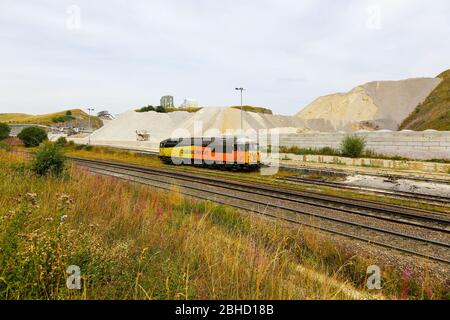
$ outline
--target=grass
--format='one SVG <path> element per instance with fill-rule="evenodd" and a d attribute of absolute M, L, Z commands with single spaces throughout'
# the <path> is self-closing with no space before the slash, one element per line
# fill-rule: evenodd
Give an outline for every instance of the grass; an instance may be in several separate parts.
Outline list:
<path fill-rule="evenodd" d="M 174 108 L 166 108 L 166 112 L 170 113 L 173 112 L 182 112 L 195 113 L 204 108 L 200 107 L 180 107 L 176 108 L 176 107 Z"/>
<path fill-rule="evenodd" d="M 88 121 L 89 117 L 85 112 L 79 109 L 73 109 L 71 110 L 66 110 L 59 112 L 47 114 L 39 115 L 34 115 L 19 113 L 0 113 L 0 122 L 12 124 L 32 124 L 49 125 L 54 125 L 53 119 L 58 118 L 65 117 L 67 111 L 71 111 L 75 121 Z M 99 118 L 95 116 L 91 116 L 91 123 L 94 128 L 98 128 L 102 126 L 102 122 Z"/>
<path fill-rule="evenodd" d="M 27 162 L 22 155 L 0 152 L 0 298 L 7 299 L 348 299 L 364 293 L 367 266 L 376 263 L 375 257 L 356 257 L 345 249 L 307 229 L 288 228 L 280 224 L 239 213 L 235 209 L 182 197 L 177 191 L 163 192 L 151 188 L 123 182 L 117 179 L 92 175 L 82 170 L 71 170 L 69 176 L 64 178 L 38 177 L 29 172 Z M 383 265 L 383 294 L 389 297 L 405 297 L 421 299 L 440 299 L 448 294 L 443 286 L 426 275 L 417 280 L 411 277 L 406 286 L 401 272 Z M 82 288 L 79 292 L 66 289 L 66 268 L 71 265 L 80 266 L 82 276 Z"/>
<path fill-rule="evenodd" d="M 251 106 L 245 105 L 246 106 L 242 106 L 243 111 L 257 113 L 268 114 L 272 115 L 273 114 L 272 110 L 266 108 L 260 107 Z M 241 110 L 241 106 L 232 106 L 229 108 L 237 109 Z"/>
<path fill-rule="evenodd" d="M 341 156 L 341 155 L 340 151 L 329 147 L 319 148 L 303 148 L 295 146 L 290 147 L 280 146 L 279 148 L 279 152 L 282 153 L 288 153 L 298 155 L 318 155 L 337 156 Z"/>
<path fill-rule="evenodd" d="M 228 179 L 235 179 L 281 186 L 301 190 L 312 190 L 326 194 L 339 195 L 346 197 L 364 199 L 385 202 L 390 204 L 406 206 L 440 212 L 450 212 L 448 207 L 444 207 L 411 200 L 407 201 L 400 199 L 383 196 L 378 196 L 332 188 L 305 184 L 288 184 L 280 179 L 294 175 L 292 171 L 280 169 L 277 174 L 270 176 L 263 176 L 258 172 L 233 172 L 221 171 L 213 169 L 192 167 L 190 166 L 175 166 L 164 164 L 154 155 L 141 154 L 136 152 L 117 149 L 106 147 L 97 147 L 81 145 L 67 146 L 65 149 L 68 156 L 79 157 L 91 159 L 108 160 L 151 167 L 162 168 L 173 170 L 178 170 L 184 172 L 192 172 L 215 177 L 220 177 Z M 35 149 L 29 149 L 28 150 L 35 151 Z M 22 147 L 17 149 L 24 150 Z"/>
<path fill-rule="evenodd" d="M 450 69 L 437 76 L 442 79 L 442 81 L 425 100 L 422 104 L 420 104 L 410 116 L 404 120 L 400 127 L 402 130 L 406 129 L 420 131 L 431 129 L 443 131 L 447 131 L 450 130 Z"/>
<path fill-rule="evenodd" d="M 158 107 L 148 106 L 149 107 L 144 107 L 137 109 L 135 109 L 135 112 L 145 113 L 146 112 L 156 112 L 163 113 L 182 112 L 195 113 L 201 110 L 203 108 L 201 107 L 168 107 L 164 108 Z M 155 109 L 160 108 L 160 112 Z"/>

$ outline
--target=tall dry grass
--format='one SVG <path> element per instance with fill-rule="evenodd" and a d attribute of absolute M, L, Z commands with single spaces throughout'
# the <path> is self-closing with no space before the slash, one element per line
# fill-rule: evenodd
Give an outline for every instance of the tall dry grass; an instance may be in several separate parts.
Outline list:
<path fill-rule="evenodd" d="M 195 201 L 182 197 L 177 190 L 166 192 L 124 182 L 117 179 L 92 175 L 85 171 L 72 168 L 69 175 L 62 178 L 36 177 L 27 169 L 27 161 L 21 156 L 0 152 L 0 298 L 5 299 L 344 299 L 361 297 L 365 280 L 365 268 L 373 261 L 357 260 L 331 242 L 322 240 L 312 231 L 288 228 L 277 223 L 239 214 L 233 209 L 202 201 Z M 402 279 L 394 271 L 385 273 L 384 294 L 398 296 L 402 291 Z M 66 286 L 66 270 L 69 265 L 80 266 L 82 275 L 82 290 L 69 290 Z M 432 287 L 428 292 L 429 284 L 423 283 L 412 287 L 410 295 L 418 298 L 443 296 L 439 287 Z"/>

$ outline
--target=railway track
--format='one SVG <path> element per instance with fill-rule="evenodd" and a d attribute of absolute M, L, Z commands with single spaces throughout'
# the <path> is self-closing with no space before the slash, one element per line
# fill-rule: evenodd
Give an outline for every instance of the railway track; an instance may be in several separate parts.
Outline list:
<path fill-rule="evenodd" d="M 446 205 L 450 205 L 450 197 L 438 196 L 412 192 L 400 191 L 392 191 L 363 187 L 346 185 L 342 183 L 321 180 L 309 179 L 294 176 L 285 178 L 283 179 L 286 181 L 295 183 L 310 184 L 322 186 L 327 186 L 337 188 L 352 190 L 368 191 L 377 194 L 391 196 L 399 198 L 411 199 L 415 200 L 419 200 L 435 204 Z"/>
<path fill-rule="evenodd" d="M 190 173 L 145 167 L 105 161 L 71 158 L 77 164 L 83 166 L 96 173 L 112 176 L 165 189 L 172 189 L 174 185 L 178 187 L 180 192 L 186 195 L 219 203 L 233 206 L 237 208 L 258 213 L 271 218 L 276 218 L 292 223 L 314 228 L 349 238 L 362 241 L 440 262 L 450 264 L 450 216 L 429 211 L 412 209 L 380 203 L 372 201 L 348 199 L 260 184 L 219 178 L 215 179 Z"/>
<path fill-rule="evenodd" d="M 312 166 L 303 166 L 299 167 L 287 165 L 281 166 L 281 167 L 287 170 L 298 172 L 303 174 L 310 173 L 323 175 L 338 176 L 360 175 L 367 176 L 372 176 L 389 179 L 406 179 L 414 181 L 423 182 L 446 183 L 450 183 L 449 179 L 436 178 L 428 177 L 422 177 L 409 173 L 400 174 L 392 172 L 388 172 L 388 170 L 382 170 L 385 172 L 369 172 L 361 170 L 355 169 L 341 169 L 319 168 Z"/>

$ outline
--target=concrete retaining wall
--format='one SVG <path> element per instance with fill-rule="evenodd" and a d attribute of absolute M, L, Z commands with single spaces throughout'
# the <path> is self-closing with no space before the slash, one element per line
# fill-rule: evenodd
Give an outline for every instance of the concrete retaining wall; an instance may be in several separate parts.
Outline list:
<path fill-rule="evenodd" d="M 272 155 L 272 158 L 278 158 L 282 166 L 293 167 L 300 167 L 306 163 L 330 164 L 357 167 L 366 167 L 386 169 L 417 171 L 437 173 L 448 173 L 450 169 L 450 164 L 430 162 L 398 160 L 376 159 L 370 159 L 360 158 L 356 159 L 334 156 L 306 155 L 279 154 L 277 155 Z"/>
<path fill-rule="evenodd" d="M 426 160 L 435 159 L 450 159 L 450 131 L 441 132 L 437 131 L 428 130 L 421 132 L 404 131 L 398 132 L 386 132 L 382 131 L 374 132 L 360 132 L 355 134 L 363 137 L 366 141 L 366 149 L 370 149 L 379 154 L 391 156 L 398 156 L 416 159 L 422 159 Z M 289 147 L 295 146 L 303 148 L 317 148 L 330 147 L 338 149 L 346 133 L 305 133 L 303 134 L 281 134 L 280 137 L 279 145 Z"/>

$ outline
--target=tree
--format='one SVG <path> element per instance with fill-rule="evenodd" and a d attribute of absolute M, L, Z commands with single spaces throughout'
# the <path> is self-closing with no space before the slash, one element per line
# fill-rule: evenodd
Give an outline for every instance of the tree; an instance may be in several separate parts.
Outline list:
<path fill-rule="evenodd" d="M 56 140 L 55 144 L 61 147 L 64 147 L 68 142 L 66 138 L 64 137 L 60 137 Z"/>
<path fill-rule="evenodd" d="M 9 136 L 11 129 L 8 125 L 4 123 L 0 123 L 0 140 L 3 140 L 9 137 Z"/>
<path fill-rule="evenodd" d="M 50 174 L 54 176 L 59 176 L 63 171 L 65 167 L 66 158 L 60 146 L 51 142 L 47 142 L 41 145 L 38 150 L 34 155 L 34 158 L 32 164 L 32 169 L 36 174 L 41 175 L 45 175 Z"/>
<path fill-rule="evenodd" d="M 156 108 L 156 112 L 161 113 L 165 113 L 166 111 L 166 109 L 162 106 L 157 106 Z"/>
<path fill-rule="evenodd" d="M 65 122 L 65 117 L 59 116 L 60 117 L 56 117 L 52 118 L 52 122 L 55 123 L 61 123 Z"/>
<path fill-rule="evenodd" d="M 143 107 L 137 110 L 137 112 L 146 112 L 155 111 L 155 108 L 153 106 L 149 105 L 145 107 Z"/>
<path fill-rule="evenodd" d="M 341 144 L 341 151 L 344 156 L 346 156 L 354 158 L 359 157 L 362 153 L 366 145 L 365 139 L 356 135 L 349 135 L 345 136 Z"/>
<path fill-rule="evenodd" d="M 73 111 L 70 110 L 66 111 L 66 116 L 72 116 L 72 112 Z"/>
<path fill-rule="evenodd" d="M 48 139 L 47 134 L 47 133 L 44 129 L 37 127 L 28 127 L 24 129 L 19 133 L 18 138 L 24 143 L 25 147 L 34 147 L 39 146 L 39 144 Z"/>

